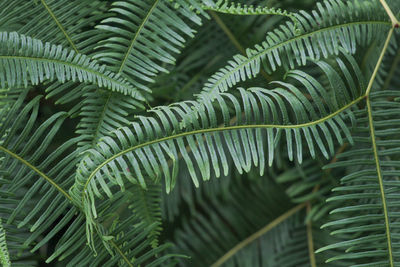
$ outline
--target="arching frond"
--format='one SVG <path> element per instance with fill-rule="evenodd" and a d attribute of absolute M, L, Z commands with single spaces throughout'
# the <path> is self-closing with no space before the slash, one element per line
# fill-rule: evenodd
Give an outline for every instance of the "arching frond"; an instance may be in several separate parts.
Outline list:
<path fill-rule="evenodd" d="M 324 61 L 315 62 L 333 83 L 341 75 L 345 75 L 349 83 L 349 88 L 343 83 L 341 93 L 336 94 L 328 87 L 324 87 L 306 73 L 299 70 L 292 71 L 287 74 L 291 82 L 276 82 L 277 87 L 273 89 L 251 88 L 246 91 L 241 88 L 239 97 L 229 94 L 220 94 L 215 101 L 208 100 L 203 103 L 185 102 L 169 107 L 162 107 L 153 110 L 154 117 L 140 117 L 128 127 L 123 127 L 110 136 L 104 137 L 97 150 L 89 150 L 90 154 L 81 162 L 75 184 L 70 192 L 76 202 L 85 206 L 90 226 L 97 216 L 95 205 L 95 196 L 102 197 L 103 193 L 112 198 L 112 185 L 119 185 L 122 189 L 126 180 L 146 188 L 146 176 L 152 178 L 164 176 L 167 193 L 175 186 L 180 154 L 183 159 L 194 183 L 197 187 L 199 173 L 204 180 L 209 180 L 212 170 L 217 177 L 228 172 L 227 158 L 232 158 L 235 166 L 240 173 L 248 172 L 252 165 L 259 166 L 260 172 L 264 172 L 266 161 L 271 165 L 274 157 L 274 150 L 280 139 L 286 140 L 289 159 L 302 161 L 303 143 L 307 144 L 314 158 L 318 148 L 326 158 L 334 153 L 335 138 L 341 144 L 343 140 L 342 133 L 350 139 L 349 131 L 344 121 L 346 112 L 363 99 L 363 79 L 356 65 L 349 65 L 353 68 L 350 72 L 346 64 L 353 62 L 351 56 L 345 55 L 346 63 L 340 59 L 337 63 L 341 69 L 339 73 Z M 310 92 L 311 101 L 304 96 L 302 92 Z M 346 75 L 353 72 L 359 80 L 352 80 L 351 75 Z M 328 129 L 334 129 L 335 136 L 331 135 Z M 172 161 L 172 169 L 168 164 L 168 160 Z M 194 117 L 192 108 L 197 110 Z M 333 84 L 336 88 L 341 84 Z M 191 149 L 188 153 L 186 146 Z"/>
<path fill-rule="evenodd" d="M 93 148 L 102 136 L 106 135 L 114 129 L 120 127 L 127 125 L 129 122 L 128 118 L 137 107 L 143 107 L 143 105 L 133 98 L 129 98 L 121 94 L 100 90 L 96 87 L 87 88 L 87 91 L 84 95 L 83 106 L 80 115 L 82 117 L 76 132 L 84 137 L 80 145 L 86 145 L 87 149 Z"/>
<path fill-rule="evenodd" d="M 391 24 L 381 6 L 377 1 L 371 2 L 367 1 L 359 2 L 335 0 L 336 1 L 325 1 L 324 5 L 318 4 L 318 9 L 310 14 L 303 12 L 295 15 L 300 24 L 301 34 L 297 35 L 292 32 L 293 25 L 289 23 L 267 34 L 266 40 L 260 45 L 256 45 L 254 49 L 246 49 L 246 56 L 238 55 L 234 56 L 227 66 L 221 69 L 210 78 L 203 88 L 205 97 L 214 97 L 220 92 L 226 91 L 234 86 L 239 82 L 253 78 L 259 74 L 262 65 L 268 74 L 282 66 L 285 69 L 292 69 L 296 66 L 306 64 L 306 58 L 309 57 L 314 59 L 325 58 L 333 54 L 338 54 L 340 46 L 350 53 L 354 53 L 357 45 L 365 45 L 373 41 L 372 36 L 376 39 L 385 39 L 384 33 L 390 29 Z"/>
<path fill-rule="evenodd" d="M 39 40 L 26 36 L 15 33 L 2 32 L 0 35 L 0 81 L 2 88 L 19 86 L 31 84 L 35 85 L 46 80 L 56 80 L 63 82 L 70 80 L 97 84 L 98 86 L 121 92 L 128 94 L 136 98 L 141 99 L 141 95 L 137 90 L 133 89 L 121 78 L 109 71 L 105 70 L 105 67 L 99 65 L 85 56 L 49 43 L 43 43 Z"/>

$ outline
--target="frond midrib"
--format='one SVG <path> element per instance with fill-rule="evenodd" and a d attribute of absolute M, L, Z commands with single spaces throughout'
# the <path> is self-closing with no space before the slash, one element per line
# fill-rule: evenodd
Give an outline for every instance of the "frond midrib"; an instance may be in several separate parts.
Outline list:
<path fill-rule="evenodd" d="M 160 0 L 156 0 L 144 19 L 140 25 L 131 41 L 131 43 L 121 63 L 121 65 L 118 71 L 118 73 L 121 73 L 125 65 L 125 63 L 129 56 L 138 37 L 139 35 L 140 37 L 141 32 L 144 27 L 144 26 L 153 12 L 159 1 Z"/>
<path fill-rule="evenodd" d="M 106 115 L 106 110 L 109 109 L 109 103 L 111 98 L 113 94 L 113 92 L 109 92 L 106 102 L 105 102 L 101 113 L 99 119 L 97 124 L 96 122 L 96 129 L 91 143 L 91 147 L 93 147 L 95 146 L 98 139 L 99 133 L 100 133 L 100 129 L 104 121 L 104 119 Z"/>
<path fill-rule="evenodd" d="M 390 266 L 394 266 L 393 260 L 392 245 L 390 230 L 388 210 L 386 201 L 385 190 L 383 182 L 383 176 L 381 170 L 379 157 L 376 143 L 376 139 L 374 127 L 373 122 L 372 111 L 370 101 L 368 98 L 367 100 L 368 122 L 370 130 L 373 151 L 376 168 L 381 196 L 382 200 L 382 206 L 385 220 L 386 238 L 387 239 L 389 256 Z"/>
<path fill-rule="evenodd" d="M 292 42 L 296 42 L 298 40 L 306 38 L 318 33 L 338 28 L 350 26 L 354 25 L 373 24 L 380 24 L 384 25 L 391 26 L 391 22 L 383 21 L 360 21 L 358 22 L 352 22 L 341 24 L 339 24 L 319 29 L 302 35 L 294 36 L 290 39 L 280 43 L 272 46 L 248 58 L 233 68 L 229 71 L 224 73 L 212 87 L 206 92 L 212 93 L 215 89 L 219 88 L 219 85 L 228 77 L 233 73 L 237 72 L 238 70 L 243 68 L 243 67 L 256 59 L 261 57 L 271 51 Z"/>
<path fill-rule="evenodd" d="M 312 126 L 317 124 L 322 123 L 334 117 L 357 103 L 366 97 L 366 95 L 362 95 L 356 99 L 334 112 L 318 120 L 312 121 L 307 123 L 288 125 L 261 124 L 256 124 L 238 125 L 222 127 L 202 129 L 176 134 L 143 143 L 129 148 L 122 151 L 118 153 L 106 160 L 98 166 L 94 170 L 89 176 L 84 186 L 82 196 L 82 202 L 85 195 L 86 189 L 89 184 L 91 180 L 100 169 L 107 164 L 113 160 L 129 152 L 146 146 L 165 141 L 191 135 L 207 133 L 212 132 L 219 132 L 232 130 L 262 128 L 292 129 L 301 128 Z"/>
<path fill-rule="evenodd" d="M 16 159 L 35 172 L 43 178 L 54 187 L 61 193 L 69 200 L 72 201 L 72 199 L 70 195 L 63 189 L 52 179 L 45 174 L 36 167 L 27 161 L 11 151 L 4 147 L 0 145 L 0 150 L 1 150 L 5 153 Z"/>
<path fill-rule="evenodd" d="M 49 62 L 56 63 L 69 66 L 78 69 L 94 74 L 94 75 L 102 77 L 102 78 L 111 82 L 119 85 L 122 87 L 126 88 L 127 86 L 128 85 L 116 79 L 111 78 L 104 74 L 98 71 L 83 67 L 81 65 L 61 60 L 56 59 L 42 58 L 37 57 L 19 56 L 8 56 L 0 55 L 0 59 L 20 59 L 38 61 L 45 62 Z"/>
<path fill-rule="evenodd" d="M 240 242 L 221 257 L 210 266 L 213 267 L 218 267 L 220 266 L 239 251 L 246 246 L 255 240 L 264 235 L 276 227 L 284 221 L 288 219 L 295 214 L 305 207 L 308 203 L 304 202 L 290 209 L 276 218 L 265 226 L 245 239 Z"/>
<path fill-rule="evenodd" d="M 46 0 L 41 0 L 42 3 L 45 8 L 49 14 L 53 19 L 66 38 L 68 42 L 69 42 L 71 46 L 76 53 L 80 53 L 79 52 L 77 48 L 70 37 L 69 36 L 69 35 L 62 25 L 56 17 L 55 15 L 45 1 Z"/>

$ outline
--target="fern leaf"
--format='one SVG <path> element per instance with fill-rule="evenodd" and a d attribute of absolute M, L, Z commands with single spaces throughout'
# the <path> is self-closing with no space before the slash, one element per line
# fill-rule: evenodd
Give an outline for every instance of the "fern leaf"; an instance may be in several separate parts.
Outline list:
<path fill-rule="evenodd" d="M 329 259 L 329 261 L 339 260 L 361 260 L 367 257 L 370 266 L 384 265 L 395 266 L 399 264 L 400 260 L 397 252 L 400 242 L 398 236 L 399 230 L 397 216 L 399 206 L 396 200 L 399 192 L 398 172 L 398 150 L 393 145 L 398 143 L 398 121 L 397 117 L 399 105 L 397 101 L 389 101 L 393 97 L 398 98 L 400 94 L 396 91 L 377 91 L 371 93 L 369 98 L 372 108 L 373 125 L 371 125 L 366 108 L 356 113 L 357 118 L 356 139 L 358 145 L 341 155 L 341 161 L 326 166 L 326 168 L 341 167 L 346 169 L 346 174 L 341 180 L 341 185 L 334 189 L 336 195 L 327 200 L 337 203 L 337 208 L 333 210 L 331 214 L 338 215 L 345 214 L 347 218 L 338 217 L 323 226 L 335 230 L 331 233 L 342 238 L 348 236 L 341 242 L 335 243 L 320 249 L 322 251 L 335 248 L 346 249 L 346 252 L 339 256 Z M 374 127 L 374 136 L 365 135 L 365 130 L 369 130 L 369 127 Z M 359 164 L 354 165 L 355 161 Z"/>
<path fill-rule="evenodd" d="M 253 5 L 247 6 L 245 3 L 242 7 L 241 3 L 230 2 L 227 0 L 221 0 L 214 3 L 207 3 L 203 5 L 203 9 L 210 10 L 222 13 L 237 15 L 275 15 L 287 17 L 291 19 L 294 24 L 293 30 L 295 34 L 301 34 L 300 29 L 298 29 L 298 23 L 299 23 L 293 13 L 284 10 L 273 8 L 263 7 L 259 6 L 255 7 Z"/>
<path fill-rule="evenodd" d="M 135 98 L 142 99 L 140 93 L 131 87 L 116 75 L 106 70 L 104 66 L 101 66 L 87 57 L 62 48 L 61 46 L 51 45 L 49 42 L 44 44 L 39 40 L 26 36 L 15 33 L 10 33 L 4 32 L 0 34 L 0 46 L 1 50 L 0 55 L 0 83 L 3 88 L 9 87 L 13 87 L 31 84 L 35 85 L 46 80 L 56 80 L 63 82 L 70 80 L 97 84 L 98 86 L 128 94 Z"/>
<path fill-rule="evenodd" d="M 161 224 L 161 209 L 160 205 L 161 199 L 161 193 L 162 189 L 160 184 L 152 184 L 148 186 L 148 190 L 144 190 L 141 186 L 135 184 L 131 190 L 132 194 L 132 203 L 129 207 L 133 212 L 141 221 L 147 225 L 154 225 L 154 229 L 149 233 L 149 239 L 152 240 L 151 247 L 156 248 L 159 242 L 158 238 L 162 229 Z"/>
<path fill-rule="evenodd" d="M 308 57 L 315 59 L 325 58 L 334 54 L 338 54 L 338 47 L 342 46 L 348 53 L 354 53 L 357 44 L 366 45 L 372 41 L 372 37 L 381 38 L 385 32 L 390 29 L 391 24 L 382 8 L 378 2 L 346 2 L 339 0 L 333 1 L 324 1 L 324 5 L 318 4 L 318 9 L 310 14 L 303 12 L 295 15 L 299 23 L 301 34 L 297 35 L 291 30 L 292 24 L 285 25 L 267 34 L 266 40 L 260 45 L 256 45 L 254 49 L 246 49 L 246 56 L 236 55 L 230 60 L 228 65 L 212 75 L 203 88 L 203 93 L 199 96 L 213 97 L 220 92 L 226 91 L 240 82 L 256 77 L 259 73 L 262 65 L 267 73 L 271 73 L 281 67 L 285 69 L 292 69 L 299 65 L 305 65 Z M 341 20 L 335 18 L 346 18 Z M 367 31 L 369 35 L 364 34 Z"/>
<path fill-rule="evenodd" d="M 173 64 L 175 60 L 173 54 L 179 53 L 179 48 L 182 47 L 185 41 L 184 35 L 193 37 L 194 31 L 182 18 L 189 18 L 196 23 L 200 23 L 199 17 L 194 13 L 187 9 L 187 5 L 183 5 L 177 9 L 174 8 L 174 4 L 167 1 L 153 0 L 148 0 L 139 2 L 130 0 L 124 2 L 120 1 L 114 2 L 110 11 L 115 12 L 117 16 L 108 18 L 102 21 L 98 28 L 106 32 L 110 33 L 110 37 L 101 45 L 102 51 L 94 56 L 111 67 L 111 69 L 117 73 L 121 74 L 132 84 L 137 88 L 147 91 L 149 90 L 146 84 L 153 81 L 152 77 L 161 71 L 167 72 L 161 63 Z M 187 15 L 188 11 L 191 16 Z"/>
<path fill-rule="evenodd" d="M 344 121 L 345 117 L 343 112 L 351 108 L 365 97 L 360 93 L 364 90 L 357 86 L 348 88 L 351 93 L 341 94 L 332 94 L 322 102 L 316 91 L 323 95 L 333 91 L 313 80 L 314 87 L 308 82 L 313 78 L 302 71 L 291 71 L 287 76 L 293 79 L 292 83 L 279 82 L 274 89 L 251 88 L 246 91 L 242 89 L 238 98 L 230 94 L 222 94 L 214 101 L 209 100 L 202 103 L 184 102 L 168 107 L 161 107 L 152 111 L 155 117 L 140 117 L 128 127 L 124 127 L 105 137 L 96 150 L 90 150 L 88 155 L 81 163 L 74 187 L 70 192 L 76 202 L 86 207 L 89 225 L 96 220 L 95 196 L 102 197 L 103 193 L 112 198 L 112 184 L 123 188 L 125 179 L 146 189 L 146 176 L 155 179 L 162 169 L 168 193 L 175 185 L 180 153 L 195 185 L 198 186 L 198 174 L 205 180 L 209 180 L 212 170 L 217 177 L 228 172 L 227 158 L 232 158 L 239 173 L 248 172 L 252 165 L 258 166 L 263 174 L 266 160 L 271 166 L 274 156 L 274 151 L 277 141 L 286 138 L 289 159 L 301 161 L 302 154 L 292 147 L 300 148 L 304 139 L 315 158 L 317 147 L 326 158 L 334 153 L 333 146 L 334 138 L 327 129 L 340 129 L 350 139 L 349 131 Z M 328 76 L 341 76 L 335 69 L 323 65 L 322 72 L 326 72 Z M 312 96 L 312 102 L 319 105 L 314 106 L 302 95 L 301 90 L 308 90 Z M 356 65 L 350 65 L 357 74 L 353 77 L 362 78 Z M 341 64 L 342 72 L 348 73 L 345 64 Z M 340 135 L 335 136 L 340 143 L 343 139 Z M 172 173 L 169 165 L 168 160 L 172 161 Z M 351 57 L 346 54 L 345 58 L 352 62 Z M 301 88 L 291 85 L 298 83 L 303 87 Z M 186 145 L 191 149 L 190 154 L 186 150 Z M 289 114 L 295 114 L 291 122 Z M 193 116 L 193 109 L 197 110 L 196 116 Z M 360 84 L 357 80 L 350 84 Z M 223 118 L 219 119 L 218 113 L 222 114 Z M 236 119 L 232 125 L 232 116 Z M 298 103 L 304 103 L 301 107 Z"/>
<path fill-rule="evenodd" d="M 10 3 L 4 2 L 0 3 L 0 8 L 3 12 L 0 21 L 0 29 L 3 31 L 14 31 L 27 36 L 33 36 L 37 39 L 70 48 L 76 52 L 89 55 L 92 54 L 97 43 L 105 37 L 99 30 L 94 29 L 93 24 L 108 17 L 109 13 L 104 12 L 106 8 L 106 2 L 102 1 L 72 0 L 74 1 L 65 0 L 59 1 L 49 0 L 31 1 L 17 0 Z"/>

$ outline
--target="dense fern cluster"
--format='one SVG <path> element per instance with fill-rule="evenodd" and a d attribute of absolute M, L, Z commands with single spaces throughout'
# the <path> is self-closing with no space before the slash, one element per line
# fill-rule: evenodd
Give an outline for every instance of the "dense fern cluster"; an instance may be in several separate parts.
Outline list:
<path fill-rule="evenodd" d="M 400 144 L 399 125 L 400 2 L 393 0 L 255 1 L 163 0 L 15 0 L 0 2 L 0 263 L 4 266 L 324 266 L 400 266 L 399 176 Z"/>

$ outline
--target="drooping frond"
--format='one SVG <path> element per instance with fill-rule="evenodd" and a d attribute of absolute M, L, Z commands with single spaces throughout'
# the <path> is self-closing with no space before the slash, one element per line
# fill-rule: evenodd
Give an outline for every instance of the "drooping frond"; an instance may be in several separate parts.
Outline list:
<path fill-rule="evenodd" d="M 342 215 L 335 220 L 324 225 L 344 241 L 324 247 L 320 251 L 335 248 L 339 248 L 346 251 L 340 255 L 332 258 L 328 261 L 340 260 L 355 261 L 360 265 L 353 266 L 397 266 L 400 262 L 400 240 L 399 236 L 400 230 L 398 216 L 400 209 L 398 198 L 400 184 L 398 180 L 399 174 L 398 162 L 400 155 L 397 147 L 400 142 L 399 135 L 399 121 L 397 117 L 400 106 L 398 100 L 400 95 L 398 91 L 379 91 L 370 93 L 371 110 L 367 107 L 357 112 L 357 126 L 354 139 L 358 145 L 340 156 L 340 161 L 326 166 L 327 168 L 340 167 L 346 170 L 345 176 L 341 180 L 341 185 L 334 189 L 337 194 L 328 200 L 334 201 L 339 207 L 332 211 L 333 214 Z"/>
<path fill-rule="evenodd" d="M 338 47 L 343 47 L 348 53 L 354 53 L 357 45 L 365 45 L 377 39 L 384 39 L 384 33 L 390 29 L 391 24 L 378 1 L 370 2 L 347 1 L 335 0 L 333 1 L 323 1 L 324 5 L 317 3 L 318 9 L 310 14 L 306 12 L 300 12 L 295 15 L 299 23 L 301 34 L 297 35 L 292 32 L 293 24 L 289 23 L 267 34 L 266 40 L 260 45 L 256 45 L 254 49 L 246 49 L 246 56 L 240 55 L 234 56 L 227 66 L 221 69 L 210 78 L 203 88 L 205 97 L 213 97 L 220 92 L 226 91 L 240 82 L 256 77 L 259 73 L 262 65 L 267 73 L 271 73 L 280 67 L 287 69 L 292 69 L 299 65 L 305 65 L 308 57 L 314 59 L 325 58 L 333 54 L 338 55 Z"/>
<path fill-rule="evenodd" d="M 150 77 L 154 76 L 165 67 L 161 67 L 159 59 L 165 56 L 164 50 L 172 49 L 173 53 L 178 53 L 183 46 L 185 39 L 179 34 L 184 33 L 193 37 L 193 31 L 183 18 L 188 18 L 200 24 L 200 18 L 190 7 L 190 3 L 195 1 L 187 1 L 182 0 L 175 4 L 164 1 L 143 1 L 139 3 L 135 1 L 121 2 L 114 2 L 110 11 L 115 12 L 115 16 L 106 19 L 97 27 L 108 39 L 102 42 L 95 57 L 126 78 L 137 88 L 147 90 Z M 91 89 L 85 94 L 84 107 L 81 113 L 82 118 L 77 131 L 84 134 L 87 140 L 81 143 L 87 145 L 88 149 L 93 148 L 99 139 L 113 129 L 127 125 L 129 115 L 136 111 L 135 106 L 139 106 L 134 99 L 126 98 L 120 94 Z M 167 56 L 171 63 L 174 59 L 171 55 Z M 178 22 L 178 26 L 171 26 Z"/>
<path fill-rule="evenodd" d="M 0 193 L 7 192 L 0 200 L 1 206 L 9 212 L 5 213 L 0 209 L 0 214 L 7 224 L 16 224 L 20 228 L 28 228 L 31 232 L 30 236 L 25 236 L 19 247 L 30 248 L 34 251 L 38 250 L 49 242 L 67 226 L 67 229 L 59 241 L 53 254 L 45 261 L 49 262 L 57 258 L 62 259 L 80 251 L 92 252 L 81 237 L 85 235 L 85 219 L 80 207 L 72 205 L 71 198 L 66 189 L 74 183 L 75 168 L 80 160 L 79 156 L 84 149 L 76 149 L 83 138 L 72 138 L 55 149 L 49 146 L 56 137 L 67 114 L 62 112 L 54 115 L 38 125 L 39 102 L 41 96 L 36 97 L 26 104 L 24 101 L 30 89 L 21 90 L 10 90 L 8 105 L 3 105 L 0 111 L 2 126 L 0 132 L 1 139 L 0 143 L 1 173 L 1 180 Z M 95 236 L 97 249 L 103 253 L 101 259 L 111 262 L 124 258 L 123 254 L 113 258 L 108 257 L 109 253 L 105 247 L 117 254 L 122 243 L 115 244 L 106 238 L 106 232 L 109 231 L 107 223 L 96 222 L 95 226 L 97 230 Z M 116 211 L 123 203 L 127 203 L 128 195 L 121 194 L 124 198 L 119 198 L 105 202 L 105 206 L 100 207 L 100 212 L 111 213 Z M 152 236 L 159 231 L 159 225 L 149 226 L 144 222 L 141 229 L 132 226 L 135 233 L 146 231 Z M 146 244 L 150 244 L 154 239 L 148 239 L 147 235 L 138 237 Z M 154 256 L 166 246 L 161 246 L 149 254 Z M 141 255 L 142 251 L 132 250 L 131 255 Z M 122 238 L 123 242 L 127 241 L 133 235 L 130 231 L 126 240 Z M 18 238 L 13 231 L 9 239 Z M 126 245 L 130 250 L 136 243 Z M 103 266 L 104 261 L 100 260 L 97 266 Z M 147 260 L 148 254 L 143 254 L 141 257 Z M 15 114 L 19 114 L 18 119 L 14 120 Z M 134 217 L 136 221 L 141 217 Z M 19 98 L 13 97 L 15 93 Z M 152 251 L 150 246 L 148 251 Z M 26 261 L 24 266 L 28 266 Z"/>
<path fill-rule="evenodd" d="M 77 54 L 73 51 L 70 51 L 59 46 L 53 45 L 47 42 L 43 44 L 40 40 L 34 39 L 30 37 L 13 33 L 1 32 L 0 37 L 0 81 L 2 88 L 19 86 L 31 84 L 35 85 L 41 83 L 45 80 L 56 80 L 63 82 L 70 80 L 95 84 L 101 87 L 128 94 L 138 99 L 142 99 L 140 93 L 115 74 L 105 69 L 105 66 L 98 65 L 96 62 L 81 54 Z"/>
<path fill-rule="evenodd" d="M 55 253 L 46 261 L 49 262 L 57 258 L 61 260 L 65 259 L 67 262 L 66 266 L 88 265 L 94 266 L 167 266 L 166 263 L 172 260 L 174 262 L 183 255 L 167 253 L 167 249 L 171 248 L 172 244 L 166 242 L 155 247 L 154 233 L 159 231 L 159 223 L 146 221 L 142 220 L 141 216 L 135 213 L 126 212 L 129 206 L 133 203 L 131 197 L 135 190 L 128 186 L 127 191 L 116 193 L 114 198 L 103 201 L 99 208 L 99 212 L 105 216 L 97 222 L 96 229 L 98 232 L 93 236 L 94 242 L 94 247 L 86 245 L 85 235 L 85 219 L 82 212 L 74 221 L 63 235 L 56 247 Z"/>
<path fill-rule="evenodd" d="M 200 18 L 196 13 L 191 11 L 188 5 L 183 5 L 175 9 L 174 4 L 168 1 L 154 0 L 139 1 L 129 0 L 127 1 L 117 1 L 113 3 L 110 11 L 115 13 L 116 15 L 102 21 L 98 28 L 109 33 L 109 38 L 100 45 L 100 52 L 95 55 L 95 58 L 108 65 L 115 72 L 123 75 L 132 84 L 137 88 L 144 90 L 148 90 L 147 84 L 153 81 L 153 77 L 158 73 L 166 70 L 162 64 L 173 64 L 175 60 L 173 55 L 179 52 L 185 41 L 185 36 L 193 37 L 194 31 L 185 20 L 189 19 L 193 22 L 198 24 L 201 22 Z"/>
<path fill-rule="evenodd" d="M 326 158 L 334 153 L 334 141 L 343 142 L 342 134 L 350 139 L 348 128 L 344 122 L 346 112 L 364 98 L 363 79 L 357 66 L 349 55 L 344 54 L 344 58 L 337 61 L 339 72 L 323 60 L 315 63 L 336 88 L 342 88 L 341 93 L 336 93 L 328 86 L 324 87 L 309 75 L 299 70 L 292 71 L 287 74 L 288 81 L 275 83 L 277 87 L 273 89 L 251 88 L 247 90 L 241 89 L 239 97 L 229 94 L 220 94 L 215 101 L 210 100 L 199 103 L 187 101 L 168 107 L 162 107 L 152 110 L 154 117 L 140 117 L 128 127 L 124 127 L 103 138 L 95 150 L 89 150 L 90 154 L 81 161 L 74 187 L 70 192 L 76 202 L 84 206 L 88 217 L 88 224 L 91 225 L 97 216 L 95 205 L 95 197 L 102 197 L 103 193 L 112 198 L 112 185 L 117 185 L 123 188 L 126 179 L 130 182 L 146 188 L 146 177 L 153 179 L 164 176 L 167 193 L 175 186 L 180 157 L 182 157 L 194 183 L 197 187 L 199 173 L 203 180 L 209 180 L 212 172 L 218 177 L 228 173 L 227 158 L 232 159 L 239 173 L 248 172 L 252 165 L 258 166 L 263 174 L 266 162 L 271 166 L 274 156 L 274 150 L 280 140 L 286 140 L 289 159 L 301 162 L 303 145 L 307 145 L 314 158 L 318 148 Z M 341 74 L 345 76 L 348 81 L 339 84 Z M 310 101 L 302 94 L 306 92 L 310 94 Z M 334 137 L 329 131 L 334 130 Z M 350 64 L 350 70 L 345 64 Z"/>

